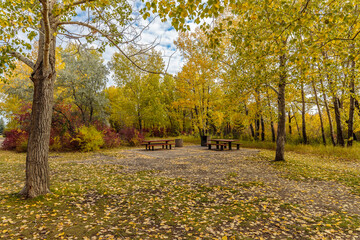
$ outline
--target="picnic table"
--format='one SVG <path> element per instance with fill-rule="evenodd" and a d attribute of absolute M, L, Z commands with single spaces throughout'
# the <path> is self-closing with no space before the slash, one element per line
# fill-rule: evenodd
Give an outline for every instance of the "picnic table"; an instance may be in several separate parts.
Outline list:
<path fill-rule="evenodd" d="M 168 149 L 171 149 L 172 141 L 175 141 L 171 139 L 156 139 L 154 140 L 143 140 L 142 146 L 143 145 L 145 145 L 147 151 L 148 150 L 154 150 L 154 146 L 162 146 L 162 148 L 163 150 L 165 146 L 167 150 Z"/>
<path fill-rule="evenodd" d="M 209 143 L 207 144 L 209 149 L 211 149 L 211 146 L 214 145 L 216 146 L 216 150 L 217 149 L 223 150 L 228 144 L 228 149 L 231 150 L 232 150 L 232 143 L 237 141 L 239 140 L 231 139 L 212 139 L 209 141 L 216 142 L 214 143 Z M 235 143 L 237 147 L 237 151 L 238 149 L 239 151 L 241 143 Z"/>

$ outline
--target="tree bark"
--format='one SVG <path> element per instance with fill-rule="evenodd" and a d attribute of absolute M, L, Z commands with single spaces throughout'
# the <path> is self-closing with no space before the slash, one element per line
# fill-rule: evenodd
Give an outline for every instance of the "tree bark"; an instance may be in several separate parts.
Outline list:
<path fill-rule="evenodd" d="M 289 112 L 288 110 L 288 121 L 289 135 L 293 134 L 292 133 L 291 118 L 292 120 L 291 114 L 290 110 Z"/>
<path fill-rule="evenodd" d="M 271 128 L 272 138 L 272 142 L 275 142 L 276 138 L 274 124 L 272 117 L 272 109 L 270 101 L 270 98 L 268 93 L 267 91 L 268 106 L 270 110 L 270 122 Z"/>
<path fill-rule="evenodd" d="M 261 141 L 265 141 L 265 125 L 264 120 L 262 115 L 261 117 Z"/>
<path fill-rule="evenodd" d="M 324 102 L 328 118 L 329 123 L 330 133 L 331 139 L 333 146 L 336 146 L 336 144 L 334 136 L 332 121 L 330 110 L 329 108 L 327 99 L 325 90 L 322 79 L 320 76 L 321 89 L 322 88 Z"/>
<path fill-rule="evenodd" d="M 317 109 L 319 114 L 321 129 L 323 144 L 326 145 L 326 140 L 324 128 L 323 119 L 320 106 L 319 104 L 319 100 L 318 99 L 316 87 L 314 81 L 312 81 L 312 85 L 314 93 Z"/>
<path fill-rule="evenodd" d="M 286 55 L 284 54 L 280 56 L 280 68 L 279 66 L 280 72 L 280 76 L 278 87 L 278 126 L 277 133 L 276 152 L 275 161 L 284 161 L 285 159 L 284 157 L 285 139 L 286 134 L 285 131 L 286 114 L 285 109 L 285 98 L 286 76 L 285 67 L 286 59 Z"/>
<path fill-rule="evenodd" d="M 330 130 L 330 134 L 333 146 L 336 146 L 336 142 L 335 141 L 333 128 L 331 116 L 330 110 L 328 104 L 327 97 L 326 99 L 326 94 L 322 78 L 320 77 L 321 88 L 322 88 L 324 102 L 328 117 Z M 327 55 L 326 52 L 322 52 L 324 59 L 327 59 Z M 329 79 L 329 75 L 328 75 L 326 67 L 325 68 L 325 72 L 327 79 Z"/>
<path fill-rule="evenodd" d="M 345 146 L 345 142 L 344 140 L 342 127 L 341 118 L 340 108 L 339 104 L 339 100 L 334 93 L 333 98 L 333 99 L 335 114 L 335 118 L 337 129 L 337 144 L 341 146 Z"/>
<path fill-rule="evenodd" d="M 255 140 L 257 141 L 259 140 L 260 132 L 260 92 L 258 88 L 256 88 L 255 91 L 256 108 L 255 117 Z"/>
<path fill-rule="evenodd" d="M 347 145 L 348 147 L 352 146 L 353 142 L 354 129 L 353 127 L 354 123 L 354 119 L 355 101 L 355 60 L 353 59 L 351 59 L 351 73 L 350 84 L 349 89 L 350 87 L 350 103 L 349 110 L 348 129 L 348 138 Z M 353 43 L 352 45 L 352 49 L 354 47 Z"/>
<path fill-rule="evenodd" d="M 304 144 L 308 144 L 308 141 L 306 131 L 306 117 L 305 119 L 306 114 L 305 97 L 304 89 L 304 85 L 305 84 L 301 83 L 301 89 L 302 105 L 302 128 L 303 142 Z"/>
<path fill-rule="evenodd" d="M 270 126 L 271 125 L 272 138 L 272 142 L 275 142 L 276 140 L 275 130 L 274 126 L 274 122 L 271 120 Z"/>
<path fill-rule="evenodd" d="M 55 64 L 55 53 L 56 39 L 53 35 L 52 32 L 48 33 L 44 26 L 44 21 L 41 21 L 41 32 L 39 35 L 39 41 L 38 58 L 33 72 L 31 78 L 34 84 L 34 89 L 30 128 L 30 133 L 28 143 L 26 162 L 26 178 L 25 185 L 20 194 L 27 198 L 31 198 L 51 192 L 50 191 L 50 182 L 48 158 L 50 135 L 53 106 L 53 90 L 56 77 Z M 49 35 L 50 37 L 50 41 L 48 41 Z M 43 59 L 47 57 L 49 59 Z"/>
<path fill-rule="evenodd" d="M 255 140 L 257 141 L 259 140 L 260 130 L 260 120 L 258 119 L 258 115 L 256 115 L 257 120 L 256 118 L 255 121 Z"/>
<path fill-rule="evenodd" d="M 293 106 L 291 106 L 291 108 L 293 112 L 293 117 L 295 121 L 297 131 L 299 138 L 300 139 L 301 139 L 301 135 L 299 125 L 296 117 L 296 113 Z"/>

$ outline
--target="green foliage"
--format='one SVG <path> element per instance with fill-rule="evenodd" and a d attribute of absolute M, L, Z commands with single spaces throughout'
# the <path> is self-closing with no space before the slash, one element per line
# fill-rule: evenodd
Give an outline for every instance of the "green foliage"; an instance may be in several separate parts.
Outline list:
<path fill-rule="evenodd" d="M 78 127 L 76 137 L 72 139 L 72 141 L 77 143 L 78 144 L 81 151 L 86 152 L 92 151 L 96 151 L 100 149 L 100 147 L 104 145 L 104 142 L 102 132 L 98 131 L 94 126 L 83 126 L 79 128 Z"/>
<path fill-rule="evenodd" d="M 78 112 L 82 119 L 83 124 L 88 124 L 96 120 L 102 121 L 106 117 L 105 108 L 107 102 L 104 91 L 106 86 L 108 70 L 106 66 L 104 65 L 102 57 L 93 49 L 87 49 L 87 47 L 70 44 L 65 50 L 60 53 L 65 64 L 65 68 L 59 71 L 59 75 L 56 84 L 58 92 L 57 97 L 57 101 L 61 103 L 68 102 L 77 107 Z"/>

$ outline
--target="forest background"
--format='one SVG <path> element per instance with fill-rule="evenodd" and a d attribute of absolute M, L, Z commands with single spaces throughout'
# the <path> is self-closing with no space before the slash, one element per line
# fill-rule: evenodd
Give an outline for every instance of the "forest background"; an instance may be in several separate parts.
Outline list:
<path fill-rule="evenodd" d="M 137 54 L 136 49 L 128 46 L 125 51 L 138 65 L 134 65 L 123 54 L 115 53 L 110 63 L 105 65 L 101 54 L 91 47 L 71 43 L 65 48 L 57 47 L 57 76 L 51 133 L 50 148 L 57 151 L 70 150 L 92 151 L 101 148 L 116 147 L 125 142 L 131 145 L 138 145 L 144 137 L 164 137 L 184 135 L 199 136 L 217 136 L 255 141 L 275 142 L 279 125 L 286 128 L 286 143 L 350 146 L 359 138 L 360 125 L 359 121 L 360 111 L 358 100 L 358 56 L 359 10 L 354 1 L 343 1 L 338 3 L 322 1 L 310 4 L 278 4 L 274 1 L 260 4 L 254 0 L 222 9 L 209 27 L 204 25 L 192 32 L 182 32 L 175 43 L 185 61 L 183 68 L 174 76 L 163 74 L 168 67 L 162 58 L 161 53 L 153 49 L 142 55 Z M 1 111 L 9 121 L 4 132 L 5 138 L 3 148 L 25 151 L 27 146 L 33 88 L 29 78 L 32 70 L 21 62 L 16 62 L 15 74 L 7 76 L 2 84 L 2 96 Z M 106 87 L 110 72 L 116 86 Z M 35 47 L 32 53 L 34 60 L 37 53 Z M 247 14 L 237 15 L 240 10 Z"/>

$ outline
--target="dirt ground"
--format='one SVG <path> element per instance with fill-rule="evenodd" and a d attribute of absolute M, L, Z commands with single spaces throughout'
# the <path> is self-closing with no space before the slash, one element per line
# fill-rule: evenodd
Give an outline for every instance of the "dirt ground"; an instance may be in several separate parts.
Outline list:
<path fill-rule="evenodd" d="M 261 150 L 248 149 L 217 151 L 198 146 L 186 146 L 181 148 L 177 148 L 170 150 L 164 150 L 160 149 L 153 151 L 146 150 L 142 148 L 124 150 L 119 153 L 121 157 L 100 154 L 86 161 L 99 162 L 124 165 L 124 172 L 136 172 L 146 170 L 155 170 L 155 175 L 177 178 L 181 178 L 202 184 L 219 185 L 226 185 L 231 186 L 232 182 L 231 179 L 236 178 L 236 182 L 244 182 L 244 184 L 253 182 L 262 183 L 260 188 L 258 183 L 249 188 L 247 194 L 259 197 L 272 197 L 277 199 L 281 199 L 290 203 L 299 204 L 304 207 L 319 214 L 337 211 L 343 211 L 353 214 L 360 214 L 360 197 L 351 193 L 349 188 L 336 182 L 324 181 L 297 181 L 286 179 L 280 177 L 281 173 L 273 167 L 271 162 L 262 160 L 256 157 Z"/>

